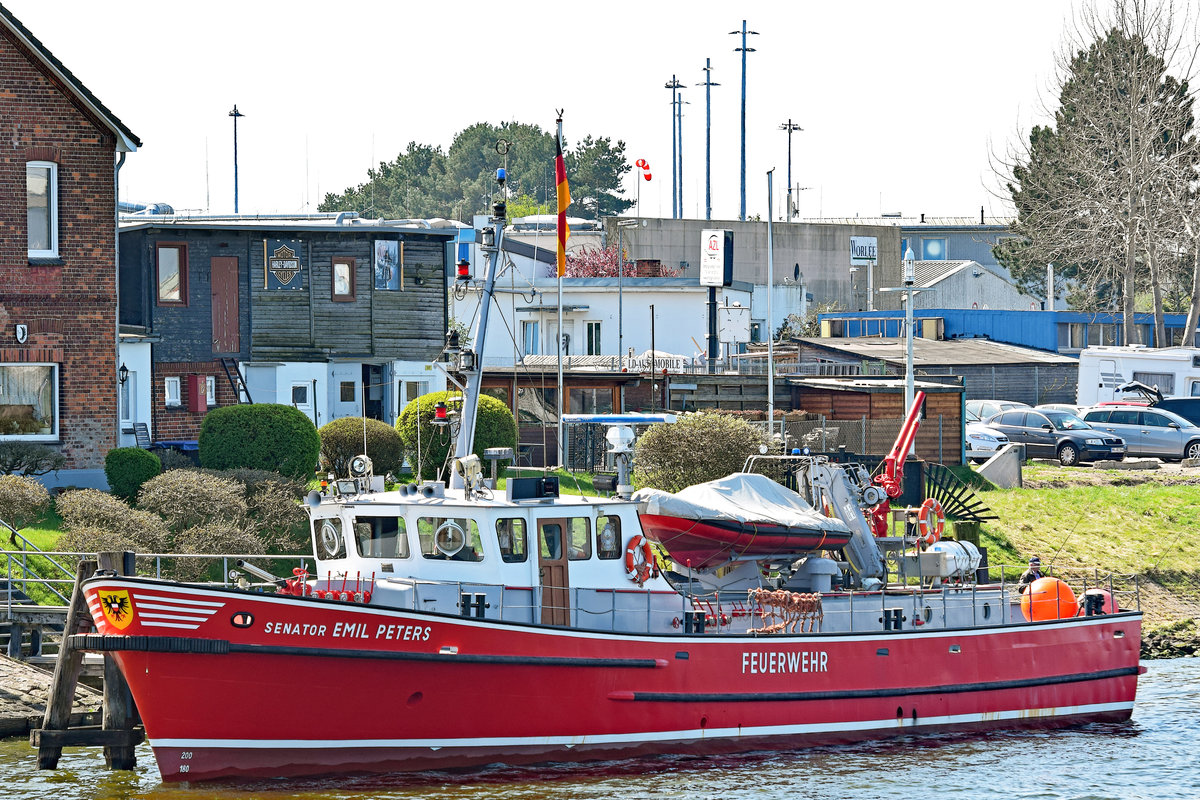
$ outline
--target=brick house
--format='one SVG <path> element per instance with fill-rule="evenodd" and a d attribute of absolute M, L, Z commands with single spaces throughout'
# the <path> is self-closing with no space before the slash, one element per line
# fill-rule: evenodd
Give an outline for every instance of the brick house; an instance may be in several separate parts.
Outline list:
<path fill-rule="evenodd" d="M 27 441 L 56 447 L 67 457 L 67 469 L 97 469 L 117 440 L 117 263 L 116 206 L 118 171 L 126 156 L 142 142 L 5 8 L 0 6 L 0 233 L 0 441 Z"/>

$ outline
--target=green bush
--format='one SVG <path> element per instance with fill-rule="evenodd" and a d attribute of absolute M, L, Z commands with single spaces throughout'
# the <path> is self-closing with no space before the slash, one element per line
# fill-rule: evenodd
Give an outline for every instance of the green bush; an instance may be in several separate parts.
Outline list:
<path fill-rule="evenodd" d="M 445 464 L 454 447 L 451 430 L 457 426 L 448 425 L 440 428 L 431 424 L 436 403 L 443 402 L 452 410 L 461 411 L 462 395 L 456 392 L 434 392 L 421 396 L 407 405 L 397 421 L 396 426 L 415 472 L 425 479 L 433 479 Z M 517 423 L 507 405 L 492 396 L 480 395 L 473 452 L 482 457 L 485 449 L 495 447 L 517 447 Z M 498 475 L 503 475 L 508 462 L 498 462 Z M 418 448 L 418 406 L 420 410 L 420 440 Z"/>
<path fill-rule="evenodd" d="M 359 417 L 348 417 L 335 420 L 320 428 L 322 468 L 333 472 L 336 477 L 349 477 L 349 461 L 363 452 L 365 427 L 366 453 L 373 463 L 374 473 L 380 475 L 398 472 L 403 464 L 405 450 L 403 441 L 396 429 L 378 420 Z"/>
<path fill-rule="evenodd" d="M 747 457 L 758 453 L 761 445 L 771 445 L 767 433 L 742 419 L 724 414 L 698 413 L 681 415 L 674 424 L 659 423 L 651 426 L 636 441 L 634 463 L 634 481 L 637 486 L 676 492 L 688 486 L 720 478 L 742 470 Z"/>
<path fill-rule="evenodd" d="M 177 533 L 185 529 L 219 520 L 237 524 L 246 524 L 248 507 L 245 497 L 245 485 L 236 480 L 219 476 L 203 470 L 170 470 L 144 483 L 138 498 L 138 507 L 159 516 L 171 531 Z"/>
<path fill-rule="evenodd" d="M 50 494 L 41 483 L 32 477 L 11 475 L 2 475 L 0 479 L 0 519 L 19 530 L 37 521 L 48 508 L 50 501 Z"/>
<path fill-rule="evenodd" d="M 192 458 L 177 449 L 169 448 L 158 451 L 158 458 L 160 461 L 163 472 L 174 469 L 183 469 L 196 467 L 196 465 Z"/>
<path fill-rule="evenodd" d="M 2 441 L 0 445 L 0 474 L 21 473 L 28 476 L 36 476 L 61 469 L 67 461 L 63 454 L 49 447 L 28 442 L 14 441 Z"/>
<path fill-rule="evenodd" d="M 311 476 L 316 466 L 320 450 L 320 438 L 311 420 L 300 411 L 290 406 L 275 404 L 230 405 L 214 409 L 205 416 L 199 436 L 199 451 L 201 466 L 213 469 L 249 468 L 272 470 L 293 478 L 305 479 Z"/>
<path fill-rule="evenodd" d="M 105 459 L 105 474 L 112 493 L 126 500 L 134 499 L 142 485 L 162 471 L 162 464 L 158 457 L 146 450 L 135 447 L 126 447 L 110 450 Z"/>
<path fill-rule="evenodd" d="M 141 553 L 162 552 L 167 548 L 168 528 L 160 517 L 146 511 L 133 509 L 123 501 L 113 495 L 93 489 L 68 491 L 59 495 L 56 501 L 56 508 L 63 521 L 64 534 L 55 546 L 65 552 L 97 552 L 126 549 Z"/>

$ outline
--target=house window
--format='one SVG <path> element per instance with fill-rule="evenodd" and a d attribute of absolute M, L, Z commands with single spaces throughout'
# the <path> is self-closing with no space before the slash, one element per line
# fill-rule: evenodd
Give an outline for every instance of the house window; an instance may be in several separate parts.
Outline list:
<path fill-rule="evenodd" d="M 166 377 L 164 381 L 164 405 L 168 407 L 177 407 L 181 405 L 181 378 L 177 377 Z"/>
<path fill-rule="evenodd" d="M 922 240 L 922 247 L 921 260 L 947 260 L 947 240 L 944 238 L 927 238 Z"/>
<path fill-rule="evenodd" d="M 133 422 L 136 416 L 136 390 L 137 374 L 133 371 L 129 371 L 125 381 L 119 384 L 119 405 L 120 421 L 124 427 Z"/>
<path fill-rule="evenodd" d="M 174 244 L 157 244 L 157 296 L 159 305 L 187 305 L 187 244 L 178 243 Z"/>
<path fill-rule="evenodd" d="M 601 321 L 588 321 L 586 324 L 586 355 L 602 355 L 601 336 Z"/>
<path fill-rule="evenodd" d="M 51 441 L 58 436 L 57 404 L 58 400 L 58 366 L 54 364 L 0 364 L 0 440 L 15 438 Z"/>
<path fill-rule="evenodd" d="M 206 376 L 205 380 L 206 392 L 206 402 L 209 407 L 213 407 L 217 404 L 216 397 L 216 381 L 215 376 Z"/>
<path fill-rule="evenodd" d="M 57 181 L 57 165 L 52 162 L 38 161 L 26 162 L 27 193 L 28 257 L 58 258 Z"/>
<path fill-rule="evenodd" d="M 524 355 L 537 355 L 539 352 L 539 325 L 538 321 L 522 321 L 521 326 L 523 347 L 522 351 Z"/>
<path fill-rule="evenodd" d="M 352 381 L 344 381 L 339 384 L 340 396 L 340 402 L 349 403 L 355 402 L 356 394 L 356 384 Z"/>
<path fill-rule="evenodd" d="M 291 403 L 293 407 L 302 408 L 306 408 L 310 406 L 309 395 L 309 384 L 305 383 L 293 383 L 291 387 Z"/>
<path fill-rule="evenodd" d="M 579 413 L 592 414 L 613 412 L 612 391 L 609 387 L 603 388 L 572 388 L 568 390 L 569 404 L 570 413 Z"/>
<path fill-rule="evenodd" d="M 401 381 L 403 404 L 404 406 L 421 396 L 429 392 L 429 381 Z"/>
<path fill-rule="evenodd" d="M 1082 349 L 1087 346 L 1086 341 L 1087 325 L 1084 323 L 1058 323 L 1057 327 L 1058 331 L 1058 349 Z"/>
<path fill-rule="evenodd" d="M 334 257 L 332 261 L 332 302 L 351 302 L 355 300 L 356 296 L 355 269 L 355 259 L 346 257 Z"/>

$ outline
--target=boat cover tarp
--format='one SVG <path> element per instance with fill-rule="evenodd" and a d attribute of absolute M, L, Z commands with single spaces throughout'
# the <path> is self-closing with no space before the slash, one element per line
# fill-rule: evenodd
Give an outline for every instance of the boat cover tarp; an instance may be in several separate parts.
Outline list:
<path fill-rule="evenodd" d="M 814 509 L 799 495 L 762 475 L 747 473 L 735 473 L 723 478 L 692 486 L 674 494 L 655 489 L 640 489 L 631 498 L 640 504 L 641 513 L 699 520 L 722 520 L 844 533 L 849 534 L 849 528 L 838 519 L 827 517 Z"/>

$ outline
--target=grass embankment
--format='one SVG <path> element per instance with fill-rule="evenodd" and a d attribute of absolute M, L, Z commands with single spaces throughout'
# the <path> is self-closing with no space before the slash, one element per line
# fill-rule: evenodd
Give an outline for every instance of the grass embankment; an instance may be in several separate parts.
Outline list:
<path fill-rule="evenodd" d="M 1043 566 L 1062 572 L 1097 567 L 1104 572 L 1138 576 L 1143 608 L 1150 626 L 1200 615 L 1200 476 L 1180 473 L 1112 471 L 1035 464 L 1025 468 L 1025 489 L 983 491 L 980 497 L 1001 519 L 985 524 L 981 542 L 988 546 L 990 563 L 1023 564 L 1031 554 L 1040 554 Z"/>

